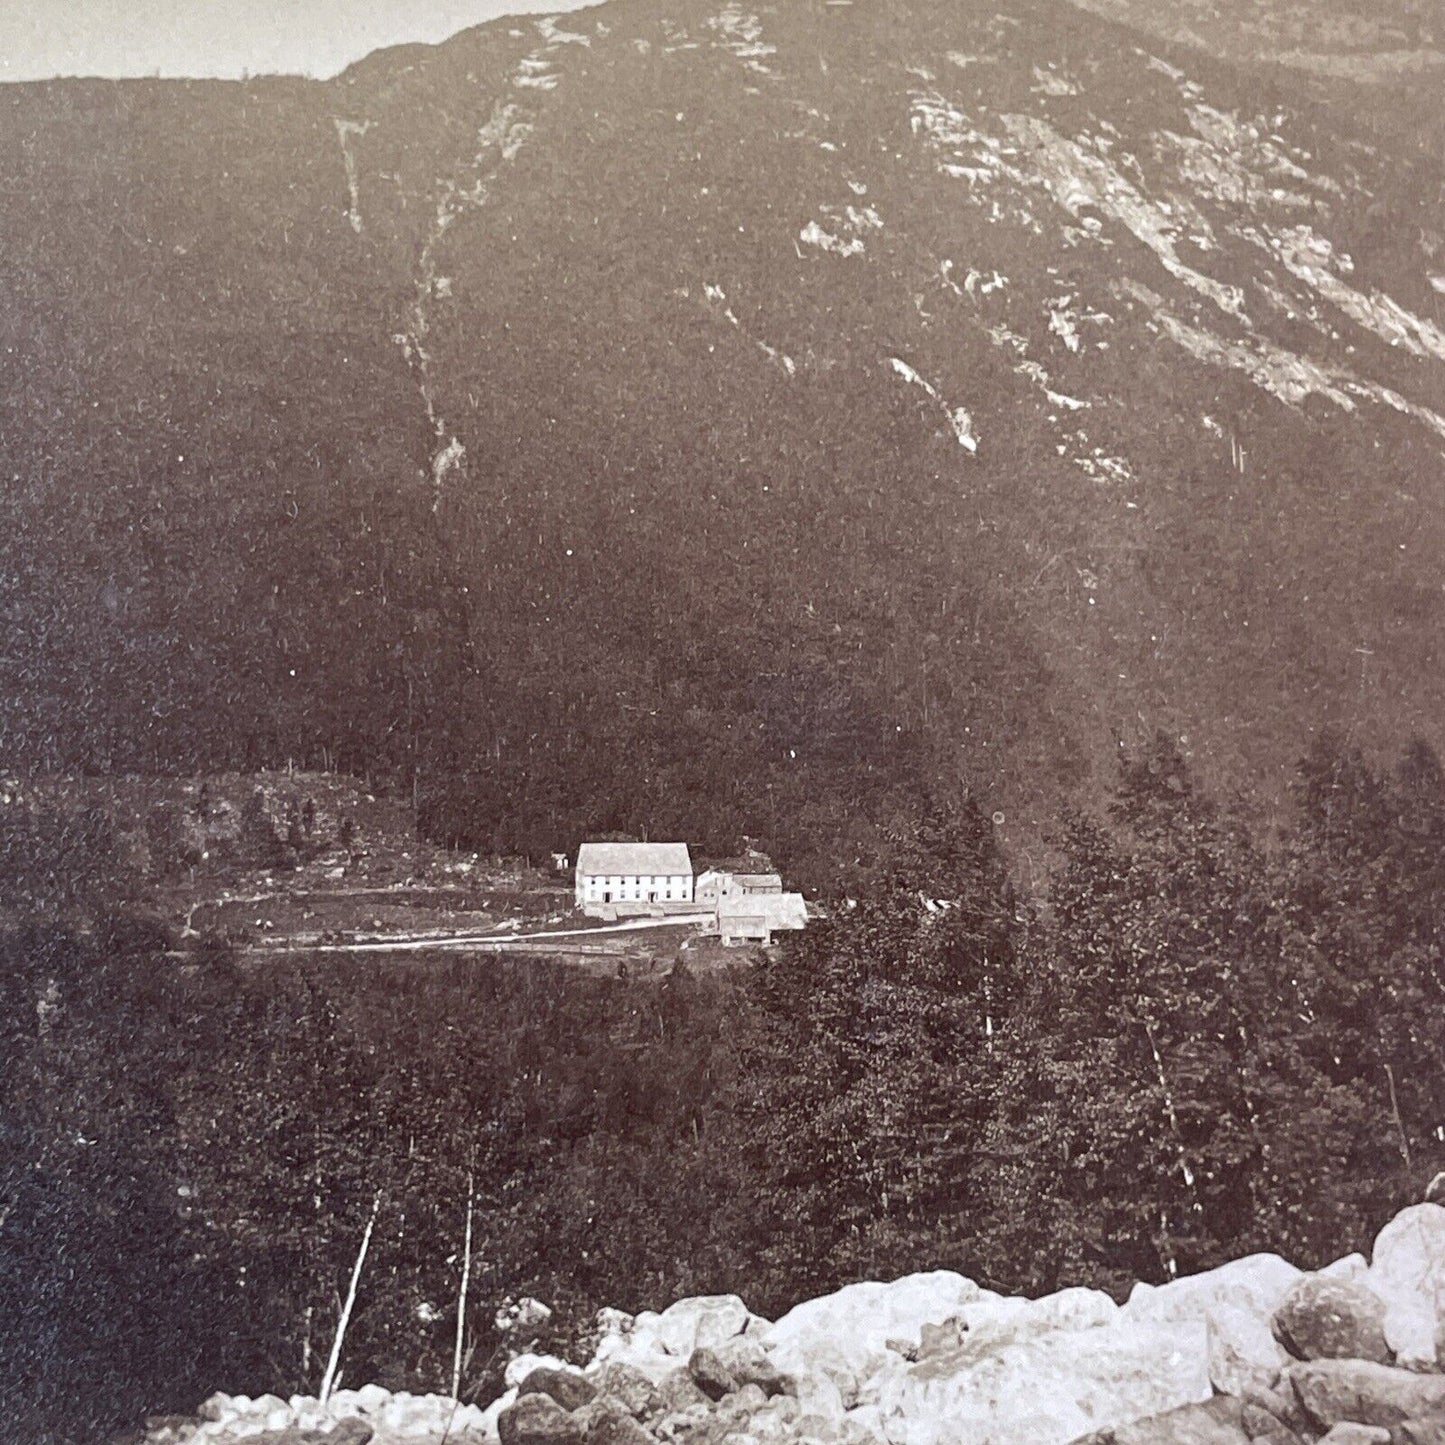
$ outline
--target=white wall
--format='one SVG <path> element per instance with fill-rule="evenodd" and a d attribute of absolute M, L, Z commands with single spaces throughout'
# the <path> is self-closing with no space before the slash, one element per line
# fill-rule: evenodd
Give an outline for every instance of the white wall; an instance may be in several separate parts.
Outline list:
<path fill-rule="evenodd" d="M 584 875 L 578 874 L 575 893 L 577 904 L 609 902 L 650 901 L 691 901 L 693 897 L 693 875 Z"/>

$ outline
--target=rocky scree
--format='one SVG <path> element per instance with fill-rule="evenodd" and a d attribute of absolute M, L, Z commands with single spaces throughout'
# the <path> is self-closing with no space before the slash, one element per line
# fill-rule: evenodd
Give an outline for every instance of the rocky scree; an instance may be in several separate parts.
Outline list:
<path fill-rule="evenodd" d="M 1437 1181 L 1427 1202 L 1406 1209 L 1381 1230 L 1369 1259 L 1355 1254 L 1308 1274 L 1275 1255 L 1260 1254 L 1160 1286 L 1137 1285 L 1124 1305 L 1097 1291 L 1071 1288 L 1036 1300 L 1001 1296 L 947 1270 L 855 1284 L 766 1322 L 733 1295 L 683 1299 L 661 1313 L 601 1312 L 595 1357 L 583 1368 L 549 1356 L 519 1355 L 506 1369 L 507 1393 L 486 1407 L 368 1387 L 318 1400 L 214 1395 L 193 1420 L 152 1421 L 146 1445 L 369 1445 L 817 1445 L 1069 1445 L 1445 1445 L 1445 1211 Z"/>

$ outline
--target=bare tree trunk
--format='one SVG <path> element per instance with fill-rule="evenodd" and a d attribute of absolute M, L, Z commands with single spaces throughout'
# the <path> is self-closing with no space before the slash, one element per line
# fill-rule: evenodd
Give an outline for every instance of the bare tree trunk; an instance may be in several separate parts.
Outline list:
<path fill-rule="evenodd" d="M 1394 1073 L 1390 1064 L 1386 1063 L 1384 1069 L 1387 1078 L 1392 1112 L 1399 1139 L 1399 1147 L 1407 1172 L 1412 1168 L 1412 1164 L 1408 1141 L 1398 1103 Z"/>
<path fill-rule="evenodd" d="M 1195 1187 L 1195 1177 L 1187 1156 L 1171 1089 L 1165 1071 L 1163 1059 L 1158 1047 L 1150 1020 L 1146 1015 L 1143 1019 L 1144 1028 L 1156 1067 L 1167 1117 L 1175 1139 L 1181 1176 L 1191 1192 L 1196 1194 L 1194 1209 L 1199 1209 Z"/>
<path fill-rule="evenodd" d="M 328 1400 L 333 1390 L 345 1334 L 355 1302 L 361 1274 L 381 1205 L 381 1195 L 379 1191 L 374 1198 L 373 1208 L 364 1233 L 352 1274 L 346 1299 L 343 1305 L 320 1392 L 320 1399 L 323 1404 Z"/>
<path fill-rule="evenodd" d="M 469 1170 L 466 1220 L 464 1238 L 463 1264 L 459 1289 L 454 1357 L 451 1393 L 454 1400 L 460 1398 L 465 1328 L 465 1319 L 471 1267 L 474 1201 L 474 1174 Z"/>

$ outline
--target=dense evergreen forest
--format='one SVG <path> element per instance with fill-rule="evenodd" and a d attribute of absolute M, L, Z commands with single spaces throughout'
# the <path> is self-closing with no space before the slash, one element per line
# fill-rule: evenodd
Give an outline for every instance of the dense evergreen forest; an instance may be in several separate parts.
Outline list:
<path fill-rule="evenodd" d="M 343 1362 L 345 1380 L 433 1388 L 448 1380 L 467 1198 L 477 1201 L 466 1394 L 487 1396 L 503 1358 L 493 1313 L 525 1293 L 556 1307 L 542 1344 L 575 1347 L 600 1305 L 646 1308 L 688 1293 L 734 1290 L 765 1314 L 846 1280 L 947 1265 L 1009 1291 L 1160 1279 L 1265 1247 L 1317 1265 L 1362 1241 L 1445 1159 L 1441 934 L 1445 912 L 1445 777 L 1424 746 L 1386 768 L 1340 742 L 1318 744 L 1299 768 L 1291 825 L 1267 852 L 1198 786 L 1176 748 L 1163 739 L 1123 763 L 1107 815 L 1068 822 L 1047 893 L 1020 895 L 989 821 L 973 808 L 926 808 L 891 829 L 873 888 L 764 958 L 719 975 L 676 971 L 661 984 L 585 978 L 532 960 L 363 965 L 318 959 L 244 968 L 220 949 L 189 967 L 164 958 L 98 817 L 0 814 L 0 854 L 9 896 L 32 900 L 33 919 L 7 937 L 0 1028 L 0 1299 L 0 1404 L 15 1439 L 88 1440 L 151 1411 L 189 1406 L 214 1388 L 285 1393 L 318 1382 L 359 1238 L 374 1208 L 378 1224 Z"/>

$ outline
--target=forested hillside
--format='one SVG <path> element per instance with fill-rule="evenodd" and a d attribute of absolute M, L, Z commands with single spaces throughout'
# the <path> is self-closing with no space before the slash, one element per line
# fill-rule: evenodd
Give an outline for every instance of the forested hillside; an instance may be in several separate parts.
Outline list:
<path fill-rule="evenodd" d="M 1445 390 L 1438 101 L 1428 87 L 1391 92 L 1170 43 L 1061 3 L 720 6 L 622 0 L 564 18 L 492 23 L 447 43 L 374 55 L 333 82 L 56 82 L 0 92 L 0 461 L 6 481 L 0 596 L 11 639 L 0 662 L 0 749 L 14 767 L 176 771 L 308 764 L 413 778 L 435 836 L 539 853 L 561 831 L 668 832 L 726 850 L 746 831 L 819 886 L 878 862 L 886 833 L 930 798 L 986 797 L 1010 846 L 1028 850 L 1072 802 L 1101 800 L 1119 744 L 1171 731 L 1213 786 L 1247 789 L 1266 822 L 1312 725 L 1339 724 L 1384 747 L 1438 729 Z"/>
<path fill-rule="evenodd" d="M 1074 821 L 1050 910 L 1015 896 L 988 823 L 971 812 L 925 816 L 892 841 L 889 874 L 874 891 L 748 969 L 650 984 L 590 978 L 533 961 L 379 966 L 317 957 L 242 969 L 224 954 L 181 969 L 135 919 L 124 865 L 110 855 L 103 825 L 0 813 L 6 873 L 53 880 L 72 922 L 61 928 L 54 898 L 7 940 L 0 1036 L 0 1289 L 11 1325 L 0 1337 L 0 1401 L 14 1439 L 93 1440 L 149 1411 L 188 1408 L 216 1388 L 253 1395 L 316 1389 L 366 1219 L 378 1222 L 345 1352 L 345 1378 L 416 1390 L 448 1387 L 466 1201 L 476 1201 L 465 1399 L 492 1399 L 507 1343 L 492 1317 L 509 1300 L 531 1294 L 557 1309 L 543 1346 L 578 1348 L 599 1306 L 661 1307 L 680 1295 L 733 1290 L 766 1315 L 842 1282 L 945 1267 L 1007 1292 L 1162 1280 L 1263 1248 L 1315 1266 L 1367 1241 L 1445 1163 L 1441 954 L 1445 898 L 1445 785 L 1435 756 L 1418 747 L 1387 769 L 1344 747 L 1318 747 L 1300 770 L 1286 848 L 1271 857 L 1211 799 L 1163 739 L 1124 767 L 1106 824 Z"/>

